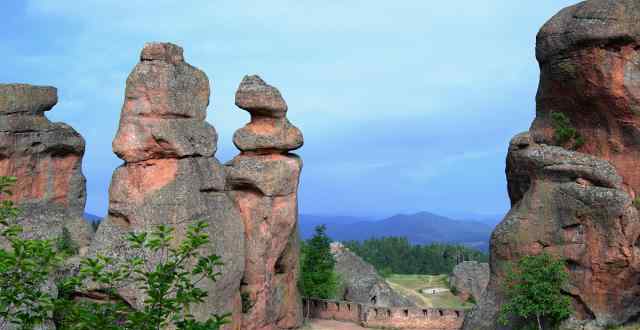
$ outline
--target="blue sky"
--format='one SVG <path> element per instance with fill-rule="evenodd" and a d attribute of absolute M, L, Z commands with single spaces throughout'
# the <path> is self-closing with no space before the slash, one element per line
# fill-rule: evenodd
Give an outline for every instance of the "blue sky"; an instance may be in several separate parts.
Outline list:
<path fill-rule="evenodd" d="M 138 60 L 138 53 L 146 41 L 171 41 L 184 47 L 187 61 L 205 71 L 212 83 L 212 97 L 207 119 L 219 130 L 218 158 L 224 163 L 237 153 L 231 142 L 232 133 L 248 121 L 248 114 L 234 107 L 234 92 L 244 74 L 256 73 L 281 90 L 289 105 L 289 117 L 305 134 L 305 146 L 299 152 L 305 161 L 300 190 L 300 208 L 303 213 L 377 216 L 427 210 L 449 215 L 498 214 L 508 210 L 504 164 L 508 142 L 513 135 L 527 129 L 534 115 L 538 70 L 534 55 L 536 30 L 558 10 L 576 1 L 556 0 L 519 1 L 509 0 L 416 1 L 336 0 L 245 1 L 105 0 L 81 1 L 40 0 L 7 0 L 0 3 L 0 17 L 5 28 L 0 29 L 0 47 L 3 57 L 0 81 L 58 86 L 60 102 L 48 115 L 52 120 L 68 122 L 88 140 L 83 170 L 88 180 L 87 212 L 104 215 L 108 205 L 108 187 L 113 170 L 122 162 L 111 152 L 111 143 L 117 128 L 126 77 Z"/>

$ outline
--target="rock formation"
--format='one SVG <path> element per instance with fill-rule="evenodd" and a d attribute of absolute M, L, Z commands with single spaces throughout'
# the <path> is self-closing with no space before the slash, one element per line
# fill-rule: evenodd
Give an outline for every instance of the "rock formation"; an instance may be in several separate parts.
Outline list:
<path fill-rule="evenodd" d="M 72 238 L 81 248 L 87 246 L 91 237 L 91 229 L 83 219 L 86 196 L 85 178 L 81 170 L 85 144 L 84 139 L 71 127 L 63 123 L 51 123 L 44 114 L 55 106 L 58 100 L 56 88 L 52 87 L 21 84 L 0 84 L 0 176 L 17 176 L 17 182 L 13 189 L 14 195 L 9 197 L 22 209 L 19 220 L 25 231 L 26 238 L 55 239 L 60 236 L 66 227 Z"/>
<path fill-rule="evenodd" d="M 245 226 L 246 261 L 242 289 L 245 307 L 242 329 L 251 330 L 293 329 L 302 325 L 301 299 L 297 289 L 299 270 L 299 252 L 297 190 L 302 161 L 298 156 L 288 152 L 302 146 L 303 140 L 301 132 L 286 119 L 287 105 L 277 89 L 267 84 L 257 76 L 245 76 L 236 93 L 235 105 L 251 113 L 251 122 L 234 134 L 234 144 L 241 150 L 240 154 L 227 164 L 227 183 L 233 191 L 233 197 Z"/>
<path fill-rule="evenodd" d="M 541 71 L 536 117 L 529 132 L 516 136 L 511 142 L 507 159 L 507 176 L 512 209 L 494 231 L 491 241 L 491 280 L 478 308 L 466 319 L 464 329 L 501 329 L 495 323 L 497 311 L 504 300 L 502 285 L 505 264 L 522 256 L 546 252 L 564 259 L 571 279 L 564 292 L 572 298 L 574 314 L 565 327 L 572 329 L 596 329 L 624 323 L 640 314 L 640 221 L 634 201 L 640 188 L 640 114 L 640 20 L 640 2 L 633 0 L 588 0 L 562 10 L 543 26 L 537 37 L 537 56 Z M 555 130 L 551 117 L 553 113 L 564 113 L 585 143 L 575 152 L 553 146 Z"/>
<path fill-rule="evenodd" d="M 369 305 L 384 307 L 410 307 L 416 305 L 408 299 L 394 291 L 389 285 L 377 272 L 374 267 L 355 254 L 338 242 L 331 243 L 331 251 L 336 261 L 335 270 L 339 275 L 343 285 L 342 290 L 339 296 L 341 300 Z"/>
<path fill-rule="evenodd" d="M 125 238 L 129 231 L 149 231 L 159 224 L 166 224 L 174 227 L 179 238 L 188 225 L 200 220 L 208 221 L 211 240 L 210 251 L 220 255 L 224 264 L 221 277 L 216 283 L 202 281 L 201 286 L 210 294 L 205 303 L 190 311 L 196 316 L 207 317 L 214 313 L 233 312 L 233 329 L 240 329 L 241 303 L 239 288 L 244 269 L 244 228 L 239 214 L 225 189 L 226 183 L 224 169 L 215 157 L 217 138 L 216 130 L 205 121 L 210 92 L 208 79 L 204 73 L 184 61 L 182 47 L 167 43 L 149 43 L 142 50 L 139 62 L 128 77 L 119 128 L 113 143 L 113 150 L 125 163 L 114 172 L 111 184 L 108 215 L 100 226 L 92 245 L 92 253 L 100 253 L 123 259 L 130 257 Z M 137 307 L 142 297 L 135 288 L 123 288 L 119 293 L 132 305 Z"/>
<path fill-rule="evenodd" d="M 543 26 L 537 37 L 536 55 L 540 66 L 541 75 L 537 99 L 536 118 L 530 130 L 536 142 L 552 144 L 553 135 L 551 112 L 565 113 L 586 142 L 579 150 L 610 161 L 622 177 L 625 187 L 634 198 L 640 190 L 640 95 L 640 5 L 637 0 L 588 0 L 562 10 Z"/>
<path fill-rule="evenodd" d="M 480 263 L 476 261 L 464 261 L 454 267 L 450 280 L 450 285 L 458 291 L 458 296 L 465 301 L 470 299 L 472 297 L 476 302 L 479 301 L 488 284 L 489 280 L 490 272 L 488 263 Z"/>
<path fill-rule="evenodd" d="M 574 324 L 585 323 L 596 326 L 621 324 L 640 312 L 640 250 L 637 242 L 640 235 L 640 222 L 637 209 L 633 206 L 631 197 L 623 188 L 623 180 L 608 162 L 592 156 L 566 150 L 560 147 L 536 144 L 527 132 L 516 137 L 512 140 L 509 150 L 507 173 L 510 191 L 522 191 L 522 194 L 512 194 L 513 207 L 502 222 L 496 227 L 491 239 L 491 277 L 489 285 L 477 308 L 465 322 L 465 329 L 512 329 L 508 327 L 499 327 L 495 322 L 500 305 L 504 302 L 502 287 L 506 264 L 525 255 L 533 255 L 545 252 L 565 259 L 570 277 L 565 293 L 572 298 L 574 312 Z"/>

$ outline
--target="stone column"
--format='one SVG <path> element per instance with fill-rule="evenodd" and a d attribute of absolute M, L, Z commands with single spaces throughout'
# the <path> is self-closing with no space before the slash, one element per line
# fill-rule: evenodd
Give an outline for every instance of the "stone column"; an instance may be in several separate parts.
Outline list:
<path fill-rule="evenodd" d="M 82 136 L 67 124 L 50 122 L 43 113 L 55 107 L 58 100 L 57 88 L 46 86 L 35 86 L 24 84 L 0 84 L 0 176 L 17 176 L 17 182 L 10 197 L 22 211 L 19 220 L 25 231 L 25 236 L 29 238 L 46 239 L 55 239 L 61 236 L 65 228 L 81 249 L 85 250 L 91 238 L 91 228 L 83 219 L 86 197 L 86 181 L 81 169 L 85 146 L 85 142 Z"/>
<path fill-rule="evenodd" d="M 251 114 L 251 122 L 236 132 L 233 141 L 241 153 L 227 164 L 227 181 L 233 192 L 233 198 L 245 225 L 246 262 L 242 288 L 245 308 L 242 329 L 247 330 L 293 329 L 302 325 L 301 301 L 297 287 L 299 272 L 299 252 L 297 191 L 302 162 L 298 156 L 288 152 L 302 147 L 303 139 L 301 132 L 286 119 L 287 105 L 277 89 L 267 84 L 259 76 L 245 76 L 236 93 L 236 105 Z"/>
<path fill-rule="evenodd" d="M 205 120 L 210 93 L 208 77 L 202 72 L 184 61 L 182 47 L 167 43 L 149 43 L 142 50 L 139 62 L 128 77 L 119 128 L 113 143 L 113 150 L 125 163 L 114 172 L 111 184 L 108 216 L 100 226 L 92 246 L 92 253 L 100 252 L 121 259 L 130 257 L 125 238 L 129 231 L 149 231 L 159 224 L 175 227 L 178 238 L 182 238 L 188 225 L 200 220 L 207 220 L 212 241 L 209 249 L 222 257 L 223 264 L 222 275 L 216 283 L 201 281 L 201 287 L 210 293 L 205 303 L 190 310 L 195 316 L 205 318 L 214 313 L 233 312 L 234 329 L 239 329 L 241 305 L 239 288 L 244 269 L 244 228 L 239 214 L 225 189 L 225 174 L 222 166 L 214 156 L 216 151 L 217 133 Z M 134 288 L 122 288 L 120 295 L 133 306 L 139 306 L 143 295 Z"/>

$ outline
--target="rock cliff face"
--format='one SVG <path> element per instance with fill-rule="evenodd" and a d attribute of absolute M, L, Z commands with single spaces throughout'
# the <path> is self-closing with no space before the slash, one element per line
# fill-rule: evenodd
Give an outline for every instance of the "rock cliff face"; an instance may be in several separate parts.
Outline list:
<path fill-rule="evenodd" d="M 640 222 L 637 209 L 633 206 L 631 197 L 623 188 L 623 180 L 612 165 L 606 161 L 592 156 L 534 142 L 528 132 L 517 136 L 511 141 L 507 163 L 507 173 L 510 191 L 523 192 L 511 195 L 513 207 L 502 222 L 496 227 L 491 240 L 491 277 L 489 285 L 478 306 L 466 320 L 464 329 L 512 329 L 498 326 L 495 322 L 500 305 L 504 302 L 502 286 L 506 264 L 525 255 L 533 255 L 545 252 L 565 259 L 570 278 L 564 292 L 572 298 L 575 322 L 569 328 L 579 328 L 578 324 L 601 326 L 621 324 L 640 312 L 640 250 L 638 244 L 640 233 Z"/>
<path fill-rule="evenodd" d="M 91 229 L 83 219 L 86 196 L 85 178 L 82 173 L 81 168 L 85 145 L 84 139 L 71 127 L 63 123 L 51 123 L 43 113 L 52 109 L 58 100 L 56 87 L 36 86 L 22 84 L 0 84 L 0 176 L 17 176 L 17 182 L 13 189 L 14 195 L 10 197 L 22 210 L 20 221 L 25 230 L 25 237 L 53 239 L 60 236 L 65 227 L 83 251 L 91 238 Z"/>
<path fill-rule="evenodd" d="M 541 74 L 537 100 L 537 113 L 531 129 L 534 140 L 539 143 L 549 143 L 553 141 L 553 131 L 550 118 L 552 112 L 561 112 L 567 115 L 585 140 L 585 144 L 578 150 L 612 162 L 622 177 L 625 188 L 634 198 L 640 191 L 640 81 L 640 3 L 636 0 L 588 0 L 562 10 L 543 26 L 537 37 L 536 55 L 540 65 Z"/>
<path fill-rule="evenodd" d="M 472 297 L 476 302 L 479 301 L 486 288 L 489 281 L 490 272 L 488 263 L 480 263 L 476 261 L 465 261 L 453 267 L 454 269 L 450 279 L 450 285 L 458 290 L 458 296 L 465 301 L 470 299 Z"/>
<path fill-rule="evenodd" d="M 335 270 L 340 276 L 341 281 L 344 286 L 340 295 L 341 300 L 382 307 L 411 307 L 416 305 L 413 302 L 394 291 L 389 285 L 377 272 L 373 266 L 349 250 L 340 243 L 335 242 L 331 244 L 331 251 L 336 261 Z"/>
<path fill-rule="evenodd" d="M 242 329 L 250 330 L 257 329 L 261 330 L 292 329 L 302 325 L 301 299 L 297 289 L 299 270 L 299 252 L 297 191 L 302 162 L 298 156 L 288 152 L 302 146 L 303 140 L 301 132 L 286 119 L 287 105 L 277 89 L 267 84 L 257 76 L 245 76 L 236 93 L 236 105 L 251 114 L 251 122 L 234 134 L 234 143 L 242 152 L 226 165 L 228 186 L 233 190 L 233 198 L 246 228 L 245 237 L 246 250 L 245 271 L 241 289 L 245 298 L 246 312 L 243 316 Z"/>
<path fill-rule="evenodd" d="M 139 62 L 128 77 L 119 128 L 113 143 L 113 150 L 125 163 L 114 172 L 111 184 L 108 215 L 100 226 L 91 247 L 91 252 L 123 258 L 129 257 L 125 237 L 129 231 L 148 231 L 160 224 L 172 225 L 179 238 L 188 225 L 196 221 L 205 220 L 209 225 L 209 234 L 212 239 L 211 251 L 221 256 L 224 263 L 221 276 L 217 282 L 201 282 L 201 286 L 210 293 L 204 304 L 190 311 L 197 316 L 208 316 L 212 313 L 233 312 L 233 329 L 240 329 L 241 301 L 239 289 L 244 270 L 244 228 L 240 216 L 227 192 L 225 174 L 222 166 L 215 157 L 217 138 L 216 130 L 205 121 L 210 92 L 208 79 L 204 73 L 184 61 L 182 47 L 166 43 L 149 43 L 142 50 Z M 137 307 L 142 297 L 134 288 L 124 288 L 119 293 L 131 304 Z"/>
<path fill-rule="evenodd" d="M 465 329 L 500 329 L 493 321 L 504 299 L 501 288 L 505 264 L 522 256 L 544 252 L 565 258 L 571 281 L 564 291 L 573 299 L 574 317 L 566 326 L 573 329 L 586 325 L 593 328 L 617 325 L 637 316 L 640 311 L 639 241 L 640 227 L 638 211 L 632 202 L 640 190 L 640 116 L 640 20 L 640 2 L 633 0 L 588 0 L 562 10 L 542 27 L 538 34 L 536 51 L 541 70 L 536 116 L 529 132 L 516 136 L 511 143 L 507 160 L 507 176 L 512 209 L 491 236 L 491 280 L 479 306 L 465 321 Z M 555 132 L 551 118 L 554 112 L 565 114 L 585 142 L 576 152 L 552 146 Z"/>

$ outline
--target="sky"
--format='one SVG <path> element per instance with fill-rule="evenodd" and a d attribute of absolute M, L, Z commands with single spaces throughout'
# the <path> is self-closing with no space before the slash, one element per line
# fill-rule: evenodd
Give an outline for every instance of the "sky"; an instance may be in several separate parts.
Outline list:
<path fill-rule="evenodd" d="M 184 48 L 186 61 L 207 73 L 213 89 L 207 120 L 215 126 L 219 135 L 217 158 L 224 163 L 238 153 L 232 143 L 233 132 L 249 121 L 249 114 L 234 106 L 234 93 L 244 74 L 257 74 L 280 90 L 289 105 L 288 118 L 304 133 L 305 145 L 297 152 L 305 161 L 299 190 L 301 213 L 314 214 L 383 217 L 398 213 L 429 211 L 457 217 L 504 214 L 509 207 L 504 170 L 508 142 L 514 134 L 527 130 L 535 114 L 535 97 L 539 72 L 535 57 L 535 35 L 542 24 L 561 9 L 577 1 L 555 0 L 471 0 L 449 1 L 417 0 L 380 1 L 376 0 L 324 1 L 290 0 L 254 1 L 97 0 L 87 1 L 35 0 L 4 0 L 0 2 L 0 51 L 3 55 L 0 82 L 57 86 L 60 103 L 46 115 L 52 120 L 70 123 L 86 140 L 87 148 L 82 167 L 87 180 L 87 212 L 105 216 L 108 206 L 108 188 L 113 170 L 123 162 L 112 153 L 111 142 L 117 130 L 126 78 L 139 59 L 139 52 L 147 41 L 173 42 Z"/>

